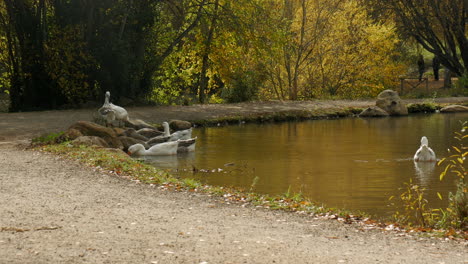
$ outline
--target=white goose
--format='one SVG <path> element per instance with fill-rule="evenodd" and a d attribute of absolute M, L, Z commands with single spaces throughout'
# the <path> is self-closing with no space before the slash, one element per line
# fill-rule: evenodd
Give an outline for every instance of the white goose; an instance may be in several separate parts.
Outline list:
<path fill-rule="evenodd" d="M 110 93 L 108 90 L 105 94 L 105 101 L 103 105 L 98 111 L 106 120 L 116 120 L 120 122 L 124 122 L 129 120 L 128 116 L 128 112 L 123 108 L 114 104 L 110 103 Z M 113 117 L 111 117 L 107 116 L 110 110 L 114 111 L 113 112 Z"/>
<path fill-rule="evenodd" d="M 178 141 L 174 141 L 172 142 L 167 142 L 158 144 L 151 147 L 147 150 L 145 148 L 142 144 L 135 144 L 131 146 L 128 148 L 128 152 L 130 155 L 143 156 L 156 156 L 173 155 L 177 154 L 177 150 L 179 142 Z"/>
<path fill-rule="evenodd" d="M 189 129 L 177 131 L 171 134 L 169 140 L 169 141 L 186 140 L 191 139 L 192 132 L 192 128 Z"/>
<path fill-rule="evenodd" d="M 428 140 L 424 135 L 421 139 L 421 145 L 419 149 L 416 152 L 414 156 L 414 161 L 432 161 L 430 162 L 436 161 L 436 156 L 433 150 L 429 147 L 428 146 Z"/>
<path fill-rule="evenodd" d="M 187 152 L 191 152 L 195 151 L 196 143 L 196 141 L 197 137 L 194 138 L 185 140 L 178 140 L 179 143 L 177 152 L 180 153 Z"/>
<path fill-rule="evenodd" d="M 157 136 L 152 138 L 148 141 L 146 143 L 150 145 L 158 144 L 158 143 L 170 141 L 185 140 L 190 140 L 191 138 L 192 132 L 192 128 L 184 130 L 173 132 L 175 133 L 170 134 L 170 130 L 169 125 L 167 122 L 163 122 L 162 124 L 164 128 L 164 132 L 163 135 Z"/>
<path fill-rule="evenodd" d="M 153 137 L 146 142 L 149 145 L 153 145 L 169 141 L 170 137 L 170 130 L 169 125 L 166 121 L 162 123 L 164 130 L 163 134 L 159 136 Z"/>
<path fill-rule="evenodd" d="M 104 119 L 106 127 L 114 125 L 113 124 L 114 119 L 115 121 L 115 112 L 112 110 L 108 108 L 100 110 L 99 111 L 99 112 Z"/>

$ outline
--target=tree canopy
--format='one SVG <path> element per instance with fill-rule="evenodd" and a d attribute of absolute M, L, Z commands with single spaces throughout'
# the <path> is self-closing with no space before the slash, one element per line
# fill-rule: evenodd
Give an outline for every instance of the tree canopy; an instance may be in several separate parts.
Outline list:
<path fill-rule="evenodd" d="M 106 90 L 111 91 L 112 99 L 118 103 L 137 103 L 180 104 L 218 102 L 235 102 L 259 99 L 297 100 L 335 96 L 350 98 L 374 96 L 384 89 L 395 87 L 398 76 L 406 72 L 407 67 L 401 53 L 401 37 L 412 36 L 426 49 L 441 57 L 441 63 L 460 76 L 467 70 L 466 0 L 387 1 L 357 0 L 166 0 L 2 0 L 0 6 L 0 89 L 9 92 L 11 100 L 11 111 L 19 111 L 80 106 L 89 101 L 101 101 Z M 394 11 L 389 15 L 383 11 Z"/>

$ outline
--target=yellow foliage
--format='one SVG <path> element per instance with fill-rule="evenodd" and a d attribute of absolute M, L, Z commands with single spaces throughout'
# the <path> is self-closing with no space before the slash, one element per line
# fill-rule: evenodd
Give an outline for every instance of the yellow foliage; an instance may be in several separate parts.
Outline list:
<path fill-rule="evenodd" d="M 398 75 L 403 73 L 403 67 L 393 60 L 398 54 L 396 47 L 398 40 L 393 24 L 377 24 L 369 18 L 365 9 L 355 0 L 340 1 L 336 0 L 300 0 L 306 2 L 293 6 L 296 10 L 290 26 L 291 36 L 284 45 L 283 52 L 278 58 L 286 58 L 269 70 L 276 80 L 281 80 L 283 89 L 294 89 L 292 84 L 297 83 L 297 98 L 309 98 L 329 95 L 353 98 L 374 96 L 384 89 L 397 87 Z M 272 80 L 268 85 L 273 86 L 274 84 Z"/>

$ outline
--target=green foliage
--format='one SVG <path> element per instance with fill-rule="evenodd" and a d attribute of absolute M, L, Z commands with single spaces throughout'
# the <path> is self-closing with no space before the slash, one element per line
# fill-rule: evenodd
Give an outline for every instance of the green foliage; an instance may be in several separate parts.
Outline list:
<path fill-rule="evenodd" d="M 52 133 L 40 136 L 32 139 L 32 143 L 35 144 L 51 144 L 55 143 L 58 138 L 65 133 L 63 132 L 60 132 L 56 133 Z"/>
<path fill-rule="evenodd" d="M 418 103 L 414 104 L 411 104 L 407 105 L 408 111 L 410 113 L 431 113 L 435 112 L 438 108 L 436 104 L 434 103 Z"/>
<path fill-rule="evenodd" d="M 249 101 L 256 99 L 260 86 L 258 85 L 262 83 L 262 78 L 257 72 L 253 71 L 249 71 L 245 72 L 236 72 L 232 74 L 230 82 L 226 86 L 222 92 L 221 96 L 231 103 Z"/>
<path fill-rule="evenodd" d="M 466 72 L 461 76 L 460 76 L 456 82 L 455 87 L 457 88 L 465 91 L 465 95 L 468 89 L 468 73 Z"/>
<path fill-rule="evenodd" d="M 291 190 L 291 186 L 289 186 L 287 191 L 281 196 L 285 198 L 283 199 L 291 200 L 295 202 L 299 202 L 303 200 L 304 200 L 303 194 L 300 192 L 292 192 Z"/>
<path fill-rule="evenodd" d="M 182 180 L 186 187 L 190 189 L 195 190 L 201 187 L 203 185 L 200 182 L 194 179 L 188 178 Z"/>

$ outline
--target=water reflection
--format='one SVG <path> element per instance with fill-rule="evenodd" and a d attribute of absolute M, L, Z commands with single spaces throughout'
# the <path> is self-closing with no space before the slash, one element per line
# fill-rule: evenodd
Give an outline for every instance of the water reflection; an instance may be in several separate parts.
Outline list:
<path fill-rule="evenodd" d="M 417 177 L 422 184 L 422 185 L 427 186 L 432 178 L 434 178 L 434 171 L 436 166 L 436 162 L 414 162 L 414 165 Z"/>
<path fill-rule="evenodd" d="M 236 126 L 195 129 L 193 133 L 198 139 L 196 152 L 186 156 L 179 155 L 169 162 L 151 161 L 156 166 L 167 168 L 172 166 L 181 177 L 193 177 L 209 184 L 227 186 L 235 186 L 249 189 L 255 178 L 260 178 L 254 190 L 261 193 L 277 194 L 284 193 L 290 186 L 292 191 L 300 192 L 314 200 L 322 202 L 328 206 L 360 210 L 380 215 L 389 215 L 388 197 L 399 194 L 399 188 L 412 177 L 416 184 L 422 185 L 429 190 L 428 200 L 435 203 L 436 207 L 445 205 L 437 197 L 436 192 L 445 193 L 453 189 L 453 183 L 449 180 L 439 182 L 441 168 L 430 164 L 414 164 L 413 155 L 420 145 L 421 136 L 427 136 L 433 149 L 438 157 L 444 157 L 448 147 L 454 145 L 453 132 L 460 128 L 459 120 L 468 120 L 468 113 L 450 114 L 414 115 L 407 117 L 368 119 L 353 118 L 334 120 L 321 120 L 275 124 L 249 124 Z"/>
<path fill-rule="evenodd" d="M 177 155 L 167 156 L 142 156 L 137 159 L 144 161 L 142 162 L 144 162 L 152 165 L 159 168 L 169 168 L 171 169 L 176 168 L 182 165 L 194 163 L 195 161 L 195 153 L 193 152 L 185 152 L 187 153 L 182 153 Z"/>

